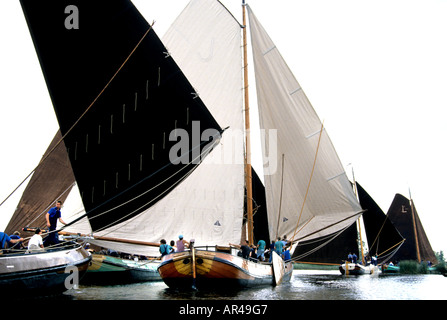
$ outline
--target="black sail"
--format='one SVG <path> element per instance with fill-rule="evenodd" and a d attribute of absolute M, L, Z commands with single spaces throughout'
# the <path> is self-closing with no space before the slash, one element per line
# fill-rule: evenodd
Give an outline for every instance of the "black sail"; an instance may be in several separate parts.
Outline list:
<path fill-rule="evenodd" d="M 398 250 L 404 239 L 388 217 L 385 214 L 372 198 L 363 188 L 360 184 L 356 182 L 358 195 L 359 200 L 362 208 L 366 210 L 363 215 L 363 220 L 367 239 L 369 247 L 369 255 L 378 255 L 378 262 L 382 263 L 392 258 L 393 254 Z"/>
<path fill-rule="evenodd" d="M 255 246 L 259 240 L 264 240 L 268 246 L 270 240 L 269 236 L 267 208 L 265 192 L 265 187 L 263 183 L 256 172 L 252 166 L 252 189 L 253 203 L 254 213 L 253 218 L 254 232 Z"/>
<path fill-rule="evenodd" d="M 406 260 L 418 260 L 417 249 L 418 251 L 417 245 L 419 248 L 420 256 L 421 260 L 430 261 L 433 263 L 438 263 L 423 227 L 415 206 L 411 207 L 410 200 L 400 194 L 396 194 L 390 207 L 387 214 L 395 226 L 406 240 L 399 250 L 397 252 L 393 258 L 393 260 L 399 261 Z M 413 222 L 413 214 L 414 218 L 415 226 Z"/>
<path fill-rule="evenodd" d="M 124 221 L 140 213 L 161 199 L 179 183 L 200 163 L 201 153 L 210 150 L 217 141 L 222 130 L 151 27 L 129 0 L 20 0 L 48 88 L 74 173 L 93 232 Z"/>
<path fill-rule="evenodd" d="M 356 253 L 359 257 L 359 254 L 357 223 L 354 223 L 339 234 L 337 233 L 313 240 L 300 242 L 293 253 L 292 259 L 299 263 L 309 263 L 332 264 L 339 264 L 346 260 L 349 253 Z M 359 259 L 361 262 L 361 257 Z"/>

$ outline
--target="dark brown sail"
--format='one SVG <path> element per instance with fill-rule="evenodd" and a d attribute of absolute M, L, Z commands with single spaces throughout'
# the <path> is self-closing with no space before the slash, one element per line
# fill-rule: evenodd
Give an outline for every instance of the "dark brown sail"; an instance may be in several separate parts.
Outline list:
<path fill-rule="evenodd" d="M 45 228 L 46 224 L 45 215 L 49 208 L 54 205 L 56 200 L 65 201 L 75 181 L 72 169 L 67 155 L 65 146 L 63 140 L 58 146 L 57 144 L 62 138 L 60 131 L 58 131 L 46 151 L 42 159 L 46 159 L 37 168 L 33 174 L 29 182 L 5 231 L 7 234 L 11 234 L 15 231 L 19 231 L 25 226 Z"/>
<path fill-rule="evenodd" d="M 428 239 L 414 205 L 411 205 L 410 200 L 400 194 L 396 194 L 387 214 L 394 225 L 406 240 L 392 259 L 397 261 L 408 260 L 417 260 L 430 261 L 436 264 L 437 260 Z"/>

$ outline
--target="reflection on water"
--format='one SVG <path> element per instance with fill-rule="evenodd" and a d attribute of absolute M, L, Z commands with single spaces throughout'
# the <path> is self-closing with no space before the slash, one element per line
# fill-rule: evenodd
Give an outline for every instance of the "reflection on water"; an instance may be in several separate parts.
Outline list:
<path fill-rule="evenodd" d="M 446 288 L 447 278 L 440 275 L 381 275 L 343 276 L 337 271 L 313 271 L 295 270 L 291 281 L 275 287 L 268 286 L 260 288 L 240 290 L 221 290 L 217 288 L 212 291 L 181 291 L 169 289 L 163 282 L 149 282 L 136 284 L 115 286 L 80 286 L 76 289 L 72 289 L 54 298 L 65 300 L 447 300 Z"/>

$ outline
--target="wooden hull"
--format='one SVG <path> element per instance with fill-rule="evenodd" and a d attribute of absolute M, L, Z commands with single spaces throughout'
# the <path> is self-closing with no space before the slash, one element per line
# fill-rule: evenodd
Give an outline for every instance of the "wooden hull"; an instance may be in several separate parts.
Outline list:
<path fill-rule="evenodd" d="M 344 263 L 346 264 L 341 264 L 339 267 L 339 271 L 340 271 L 342 275 L 357 275 L 370 274 L 370 268 L 364 266 L 357 263 L 347 263 L 349 264 Z"/>
<path fill-rule="evenodd" d="M 158 270 L 163 281 L 171 288 L 190 288 L 193 286 L 197 288 L 246 288 L 267 285 L 274 285 L 275 281 L 272 269 L 272 264 L 259 262 L 257 263 L 232 254 L 220 252 L 200 250 L 196 250 L 193 264 L 193 255 L 191 251 L 176 253 L 165 256 L 160 264 Z M 293 267 L 292 263 L 286 263 L 282 281 L 289 281 L 292 275 Z M 194 276 L 194 266 L 195 268 L 195 279 Z"/>
<path fill-rule="evenodd" d="M 5 254 L 0 256 L 0 290 L 3 292 L 11 292 L 25 294 L 62 292 L 70 289 L 73 285 L 74 275 L 73 270 L 77 271 L 78 280 L 82 278 L 86 271 L 91 260 L 91 255 L 79 245 L 73 244 L 71 247 L 61 248 L 46 251 L 29 253 Z"/>
<path fill-rule="evenodd" d="M 88 269 L 86 274 L 82 280 L 82 284 L 104 284 L 109 285 L 133 283 L 152 281 L 161 281 L 161 278 L 157 270 L 160 260 L 142 260 L 136 261 L 127 259 L 123 259 L 99 254 L 92 254 L 92 262 Z"/>

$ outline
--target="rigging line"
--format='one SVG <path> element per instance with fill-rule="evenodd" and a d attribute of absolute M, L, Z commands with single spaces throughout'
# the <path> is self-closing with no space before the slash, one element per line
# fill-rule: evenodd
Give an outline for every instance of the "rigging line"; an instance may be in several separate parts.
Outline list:
<path fill-rule="evenodd" d="M 343 232 L 347 229 L 349 228 L 349 225 L 338 232 L 334 235 L 330 237 L 327 241 L 324 242 L 320 245 L 307 252 L 303 253 L 303 254 L 293 258 L 290 260 L 296 260 L 304 258 L 309 255 L 315 252 L 321 248 L 326 245 L 337 237 Z"/>
<path fill-rule="evenodd" d="M 182 171 L 195 160 L 196 160 L 203 155 L 205 151 L 202 151 L 196 158 L 191 160 L 187 165 L 183 167 L 161 182 L 145 192 L 128 201 L 106 211 L 95 215 L 92 219 L 107 213 L 116 209 L 140 197 L 156 188 L 170 179 Z M 155 172 L 126 189 L 121 192 L 107 201 L 101 204 L 89 211 L 89 213 L 97 209 L 121 195 L 128 191 L 137 185 L 150 178 L 157 173 L 173 164 L 170 161 L 169 163 Z M 88 215 L 87 211 L 86 213 L 72 221 L 59 230 L 65 229 L 64 228 L 77 222 Z M 205 141 L 187 152 L 190 153 L 195 149 L 206 143 L 209 143 L 209 141 Z M 208 149 L 209 150 L 215 148 L 213 147 L 219 143 L 217 139 L 213 146 Z M 219 132 L 220 135 L 228 128 L 226 128 Z M 181 159 L 186 153 L 177 158 Z"/>
<path fill-rule="evenodd" d="M 173 174 L 169 177 L 150 189 L 139 195 L 129 200 L 114 208 L 109 209 L 109 210 L 95 216 L 96 217 L 105 214 L 134 200 L 153 190 L 154 189 L 167 181 L 182 171 L 188 166 L 192 163 L 205 155 L 206 157 L 208 151 L 213 149 L 215 145 L 219 144 L 220 138 L 214 142 L 213 146 L 208 148 L 201 151 L 197 157 L 193 159 L 185 166 Z M 164 169 L 173 164 L 170 162 L 150 175 L 136 183 L 112 198 L 89 211 L 90 213 L 102 206 L 106 203 L 114 199 L 123 194 L 144 181 L 150 178 L 154 175 L 160 172 Z M 191 153 L 196 149 L 209 142 L 210 141 L 203 141 L 200 145 L 196 146 L 180 156 L 174 160 L 182 159 L 186 154 Z M 214 141 L 214 137 L 221 136 L 226 129 L 224 129 L 217 135 L 212 136 Z"/>
<path fill-rule="evenodd" d="M 379 258 L 382 254 L 383 255 L 389 251 L 397 246 L 399 246 L 399 247 L 404 243 L 405 239 L 403 239 L 403 240 L 399 242 L 393 246 L 379 254 L 378 253 Z"/>
<path fill-rule="evenodd" d="M 126 219 L 129 216 L 143 208 L 149 205 L 157 199 L 164 195 L 164 194 L 169 192 L 170 190 L 174 188 L 191 175 L 194 170 L 195 169 L 191 169 L 181 180 L 179 180 L 177 184 L 173 185 L 172 185 L 167 189 L 148 202 L 131 212 L 117 220 L 95 231 L 96 232 L 100 232 L 107 229 L 108 228 L 122 220 Z M 115 230 L 110 230 L 106 233 L 101 236 L 107 235 L 126 225 L 132 221 L 134 219 L 130 219 L 123 225 L 117 226 Z M 93 217 L 92 218 L 92 219 L 96 218 L 101 215 L 105 214 L 121 206 L 121 205 Z M 148 191 L 143 194 L 136 197 L 128 201 L 127 203 L 136 199 L 150 191 Z M 164 181 L 168 181 L 171 177 L 169 177 L 169 178 Z M 185 167 L 181 169 L 182 170 L 187 167 L 185 165 Z M 139 216 L 137 216 L 133 218 L 137 218 Z M 179 170 L 176 174 L 181 171 Z"/>
<path fill-rule="evenodd" d="M 18 190 L 21 186 L 37 169 L 49 156 L 64 139 L 74 128 L 85 115 L 92 107 L 102 94 L 107 88 L 128 61 L 133 54 L 140 45 L 142 41 L 146 38 L 147 34 L 151 31 L 155 21 L 149 27 L 137 44 L 125 60 L 112 77 L 105 86 L 100 92 L 89 106 L 81 115 L 70 128 L 62 137 L 52 149 L 48 152 L 46 156 L 43 157 L 39 163 L 6 198 L 0 203 L 0 207 Z"/>
<path fill-rule="evenodd" d="M 388 218 L 388 215 L 385 215 L 385 218 L 380 229 L 375 238 L 373 242 L 370 246 L 372 248 L 375 244 L 377 240 L 378 242 L 378 238 L 380 235 Z M 378 246 L 377 244 L 377 248 L 378 250 Z"/>
<path fill-rule="evenodd" d="M 191 175 L 195 168 L 191 168 L 191 170 L 185 174 L 186 175 L 177 182 L 177 183 L 172 185 L 167 189 L 148 202 L 131 212 L 117 220 L 95 231 L 95 232 L 99 232 L 104 230 L 115 224 L 120 221 L 126 219 L 126 218 L 144 207 L 149 205 L 157 199 L 167 193 L 181 183 Z M 109 212 L 136 199 L 140 197 L 154 189 L 157 185 L 151 189 L 118 206 L 95 216 L 92 219 Z M 185 166 L 169 177 L 160 183 L 159 185 L 162 184 L 170 179 L 175 175 L 182 171 L 186 168 L 192 163 L 200 158 L 203 154 L 199 154 L 196 158 L 192 159 L 187 166 Z M 134 219 L 129 219 L 124 225 L 118 226 L 113 230 L 109 230 L 105 235 L 109 234 L 115 231 L 115 230 L 124 226 L 131 222 Z M 218 140 L 215 144 L 219 144 Z M 205 149 L 202 153 L 207 151 Z M 183 155 L 180 157 L 178 158 L 183 158 Z"/>
<path fill-rule="evenodd" d="M 53 202 L 57 201 L 56 200 L 61 198 L 67 191 L 71 190 L 71 189 L 76 183 L 77 182 L 73 182 L 69 187 L 60 194 L 57 198 L 52 200 L 48 206 L 37 216 L 30 222 L 29 221 L 28 225 L 32 225 L 36 220 L 44 214 L 46 214 L 51 206 Z"/>
<path fill-rule="evenodd" d="M 328 243 L 338 236 L 343 232 L 351 226 L 346 226 L 346 227 L 335 233 L 324 236 L 314 239 L 309 240 L 298 244 L 297 247 L 301 245 L 300 244 L 304 246 L 311 245 L 319 242 L 324 241 L 324 243 Z"/>
<path fill-rule="evenodd" d="M 336 225 L 350 219 L 359 215 L 363 214 L 366 210 L 362 210 L 352 215 L 334 223 L 318 230 L 307 235 L 301 238 L 292 241 L 299 241 L 311 236 Z"/>
<path fill-rule="evenodd" d="M 176 184 L 172 185 L 167 189 L 148 202 L 131 212 L 117 220 L 95 231 L 96 232 L 100 232 L 106 229 L 120 221 L 125 219 L 129 216 L 143 208 L 149 205 L 157 199 L 161 197 L 172 189 L 173 189 L 189 177 L 193 173 L 194 169 L 193 167 L 188 173 L 186 173 L 184 177 L 179 180 Z M 110 230 L 103 235 L 107 235 L 111 233 L 133 221 L 133 219 L 129 219 L 124 225 L 117 226 L 116 229 Z M 185 166 L 179 170 L 159 184 L 159 185 L 165 182 L 181 171 L 188 167 Z M 92 217 L 92 219 L 109 212 L 123 205 L 118 206 L 107 211 Z M 150 190 L 126 202 L 126 204 L 136 199 L 149 192 Z M 198 155 L 198 156 L 190 161 L 188 165 L 199 159 L 202 155 Z M 138 217 L 136 216 L 134 219 Z M 215 143 L 218 144 L 218 142 Z"/>
<path fill-rule="evenodd" d="M 314 160 L 312 169 L 308 184 L 303 202 L 297 224 L 293 235 L 291 240 L 292 242 L 294 238 L 297 234 L 297 231 L 300 221 L 302 214 L 304 210 L 305 203 L 307 199 L 308 194 L 312 180 L 316 164 L 318 154 L 322 136 L 323 131 L 324 127 L 324 121 L 321 126 L 317 147 Z"/>
<path fill-rule="evenodd" d="M 291 240 L 290 240 L 293 244 L 294 240 L 294 237 L 310 223 L 315 217 L 316 216 L 312 216 L 312 218 L 310 219 L 305 223 L 303 225 L 298 231 L 295 231 L 295 232 L 292 236 Z"/>

